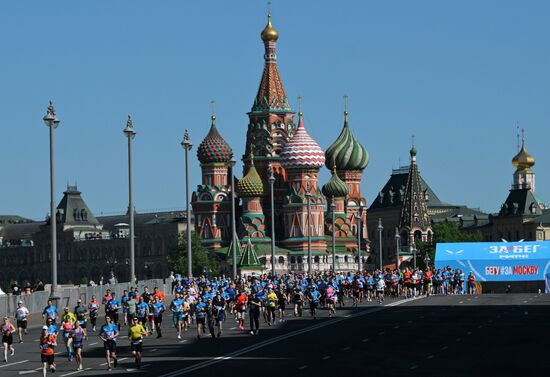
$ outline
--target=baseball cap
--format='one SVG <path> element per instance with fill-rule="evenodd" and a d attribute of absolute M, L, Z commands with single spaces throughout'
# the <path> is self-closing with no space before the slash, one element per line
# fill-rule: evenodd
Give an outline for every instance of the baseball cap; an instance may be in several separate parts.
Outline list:
<path fill-rule="evenodd" d="M 48 326 L 44 325 L 43 327 L 42 325 L 42 330 L 48 330 Z"/>
<path fill-rule="evenodd" d="M 80 299 L 78 299 L 77 302 L 80 303 L 83 301 Z"/>
<path fill-rule="evenodd" d="M 23 304 L 23 301 L 19 301 L 18 304 Z"/>

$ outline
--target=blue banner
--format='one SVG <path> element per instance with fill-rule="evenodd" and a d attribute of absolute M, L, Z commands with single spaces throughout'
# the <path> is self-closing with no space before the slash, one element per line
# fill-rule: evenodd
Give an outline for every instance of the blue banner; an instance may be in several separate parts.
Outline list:
<path fill-rule="evenodd" d="M 449 266 L 454 269 L 459 268 L 467 274 L 472 271 L 478 281 L 530 281 L 537 280 L 544 281 L 547 273 L 550 273 L 550 241 L 530 242 L 499 242 L 469 243 L 437 243 L 436 248 L 435 264 L 436 268 L 443 268 Z"/>

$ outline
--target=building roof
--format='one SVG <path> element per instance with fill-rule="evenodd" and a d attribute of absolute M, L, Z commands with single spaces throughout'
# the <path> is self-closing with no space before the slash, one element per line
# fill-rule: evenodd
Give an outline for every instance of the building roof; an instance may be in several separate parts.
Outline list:
<path fill-rule="evenodd" d="M 329 198 L 332 197 L 338 198 L 339 197 L 345 197 L 348 191 L 346 185 L 339 177 L 334 168 L 332 171 L 332 175 L 329 181 L 322 186 L 322 192 L 324 196 Z"/>
<path fill-rule="evenodd" d="M 514 188 L 511 189 L 507 198 L 501 207 L 499 214 L 499 216 L 531 215 L 542 215 L 543 211 L 538 199 L 534 195 L 530 188 Z"/>
<path fill-rule="evenodd" d="M 82 198 L 81 193 L 77 188 L 77 186 L 72 186 L 68 185 L 63 197 L 57 207 L 56 211 L 58 220 L 61 224 L 65 225 L 83 227 L 96 227 L 101 225 Z"/>
<path fill-rule="evenodd" d="M 299 121 L 297 129 L 294 135 L 283 148 L 280 155 L 280 164 L 286 169 L 319 169 L 325 164 L 325 156 L 323 151 L 318 144 L 307 132 L 303 123 L 302 113 L 299 113 Z"/>
<path fill-rule="evenodd" d="M 421 181 L 416 160 L 416 150 L 413 145 L 410 151 L 411 161 L 403 198 L 403 202 L 400 214 L 399 229 L 407 228 L 409 229 L 418 228 L 425 229 L 431 225 L 428 213 L 425 190 L 421 183 Z"/>
<path fill-rule="evenodd" d="M 241 257 L 239 262 L 239 266 L 242 267 L 257 267 L 261 265 L 260 263 L 254 246 L 249 238 Z"/>
<path fill-rule="evenodd" d="M 402 205 L 409 173 L 409 166 L 405 166 L 398 169 L 394 169 L 389 179 L 370 206 L 369 210 L 396 207 L 401 207 Z M 418 168 L 418 172 L 420 179 L 421 188 L 425 195 L 428 208 L 429 207 L 453 207 L 453 205 L 441 201 L 420 174 L 420 170 Z"/>
<path fill-rule="evenodd" d="M 346 110 L 344 120 L 344 125 L 340 134 L 333 144 L 328 148 L 325 154 L 327 168 L 332 169 L 335 165 L 337 170 L 364 170 L 368 164 L 369 160 L 369 156 L 367 150 L 357 140 L 349 128 L 347 116 L 348 114 Z"/>
<path fill-rule="evenodd" d="M 41 222 L 33 222 L 14 224 L 10 224 L 5 226 L 0 229 L 0 236 L 4 241 L 21 240 L 32 240 L 35 233 L 39 232 L 42 226 L 47 223 L 43 221 Z"/>
<path fill-rule="evenodd" d="M 212 114 L 211 121 L 211 126 L 209 131 L 205 138 L 202 141 L 197 149 L 197 157 L 202 164 L 219 163 L 228 163 L 231 159 L 233 155 L 233 152 L 230 146 L 220 134 L 215 124 L 215 116 Z"/>

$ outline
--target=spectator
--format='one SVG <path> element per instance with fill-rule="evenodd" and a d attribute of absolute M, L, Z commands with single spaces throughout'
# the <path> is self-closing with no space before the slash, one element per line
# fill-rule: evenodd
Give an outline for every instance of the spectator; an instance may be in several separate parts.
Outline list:
<path fill-rule="evenodd" d="M 17 280 L 16 282 L 15 280 L 11 288 L 13 296 L 19 296 L 21 293 Z"/>
<path fill-rule="evenodd" d="M 109 284 L 113 285 L 117 283 L 117 280 L 114 274 L 114 272 L 111 272 L 111 275 L 108 281 L 108 285 Z"/>
<path fill-rule="evenodd" d="M 45 287 L 44 288 L 44 283 L 40 280 L 39 279 L 35 286 L 34 290 L 35 292 L 40 291 L 44 291 Z"/>

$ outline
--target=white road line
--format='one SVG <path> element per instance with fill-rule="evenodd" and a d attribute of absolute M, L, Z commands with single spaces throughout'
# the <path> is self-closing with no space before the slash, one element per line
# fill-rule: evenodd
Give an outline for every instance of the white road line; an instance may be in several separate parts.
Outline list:
<path fill-rule="evenodd" d="M 323 360 L 327 360 L 331 358 L 332 357 L 328 355 L 326 356 L 325 356 L 321 359 Z"/>
<path fill-rule="evenodd" d="M 123 358 L 118 358 L 117 360 L 118 362 L 123 361 L 129 358 L 125 357 Z M 106 366 L 107 364 L 107 362 L 100 364 L 100 366 Z M 113 364 L 113 361 L 111 361 L 111 364 Z"/>
<path fill-rule="evenodd" d="M 95 343 L 90 343 L 89 346 L 97 345 L 99 343 L 97 342 L 93 342 Z"/>
<path fill-rule="evenodd" d="M 433 359 L 434 357 L 434 355 L 431 355 L 427 356 L 427 359 Z"/>
<path fill-rule="evenodd" d="M 351 349 L 352 348 L 348 346 L 346 347 L 345 347 L 341 350 L 346 351 L 347 351 Z"/>
<path fill-rule="evenodd" d="M 398 329 L 399 327 L 399 325 L 397 325 L 393 327 L 395 328 L 393 329 Z"/>
<path fill-rule="evenodd" d="M 179 343 L 183 343 L 188 341 L 186 340 L 183 340 L 179 341 Z"/>
<path fill-rule="evenodd" d="M 484 326 L 481 325 L 478 325 L 477 328 L 480 329 Z"/>
<path fill-rule="evenodd" d="M 448 346 L 444 346 L 440 349 L 444 350 L 448 349 Z"/>
<path fill-rule="evenodd" d="M 29 370 L 27 371 L 19 371 L 18 373 L 19 375 L 23 375 L 32 373 L 36 373 L 38 371 L 34 370 Z M 42 369 L 41 367 L 40 369 Z"/>
<path fill-rule="evenodd" d="M 63 377 L 73 375 L 79 373 L 89 370 L 91 370 L 91 368 L 85 368 L 85 369 L 72 372 L 67 373 L 60 376 Z"/>
<path fill-rule="evenodd" d="M 298 370 L 303 370 L 307 368 L 309 366 L 305 365 L 301 365 L 303 366 L 298 367 Z"/>
<path fill-rule="evenodd" d="M 460 301 L 459 304 L 463 304 L 464 302 L 465 301 Z"/>
<path fill-rule="evenodd" d="M 369 340 L 369 338 L 366 338 L 361 341 L 363 342 L 368 342 Z"/>
<path fill-rule="evenodd" d="M 418 366 L 416 365 L 414 365 L 410 367 L 410 370 L 413 370 L 418 368 Z"/>
<path fill-rule="evenodd" d="M 11 362 L 7 364 L 0 366 L 0 368 L 2 368 L 18 364 L 20 364 L 30 361 L 28 360 L 23 360 L 21 361 L 15 362 Z"/>
<path fill-rule="evenodd" d="M 234 357 L 265 347 L 274 343 L 328 326 L 347 320 L 348 318 L 344 317 L 333 317 L 332 319 L 301 329 L 277 336 L 247 347 L 234 351 L 223 356 L 217 357 L 210 361 L 203 362 L 162 375 L 159 377 L 174 377 L 186 374 L 221 362 L 226 360 L 230 360 Z M 349 318 L 354 318 L 363 316 L 378 312 L 387 308 L 411 302 L 411 301 L 423 298 L 424 297 L 418 297 L 418 298 L 396 301 L 386 305 L 374 308 L 371 308 L 352 314 Z"/>
<path fill-rule="evenodd" d="M 151 349 L 150 352 L 155 352 L 159 349 L 154 348 L 156 349 Z"/>
<path fill-rule="evenodd" d="M 377 334 L 379 335 L 384 335 L 385 333 L 386 332 L 382 331 Z"/>

